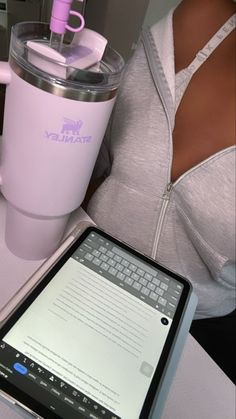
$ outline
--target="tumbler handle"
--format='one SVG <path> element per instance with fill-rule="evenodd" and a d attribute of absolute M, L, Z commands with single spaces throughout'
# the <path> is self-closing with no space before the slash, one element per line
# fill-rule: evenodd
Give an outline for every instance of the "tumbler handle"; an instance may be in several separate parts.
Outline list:
<path fill-rule="evenodd" d="M 11 71 L 9 63 L 4 61 L 0 61 L 0 83 L 5 85 L 10 84 L 11 80 Z"/>
<path fill-rule="evenodd" d="M 11 82 L 11 71 L 9 63 L 4 61 L 0 61 L 0 83 L 3 84 L 7 85 L 8 84 Z M 3 182 L 2 177 L 0 172 L 0 187 L 1 187 Z"/>

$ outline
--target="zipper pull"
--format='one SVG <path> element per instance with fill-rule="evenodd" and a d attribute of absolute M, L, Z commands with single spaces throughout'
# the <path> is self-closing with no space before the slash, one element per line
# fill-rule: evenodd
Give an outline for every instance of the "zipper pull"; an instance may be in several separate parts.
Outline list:
<path fill-rule="evenodd" d="M 164 193 L 163 192 L 163 197 L 161 197 L 165 200 L 169 200 L 171 191 L 172 191 L 173 183 L 171 182 L 169 182 L 166 187 L 166 189 Z"/>

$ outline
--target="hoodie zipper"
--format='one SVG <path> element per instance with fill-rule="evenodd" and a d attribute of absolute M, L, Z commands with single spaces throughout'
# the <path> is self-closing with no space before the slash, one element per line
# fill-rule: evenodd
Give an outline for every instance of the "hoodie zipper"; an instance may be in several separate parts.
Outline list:
<path fill-rule="evenodd" d="M 156 230 L 153 244 L 151 257 L 156 260 L 156 256 L 159 243 L 163 225 L 166 213 L 170 199 L 171 191 L 172 193 L 173 184 L 171 181 L 171 173 L 173 158 L 173 154 L 172 133 L 171 122 L 168 110 L 162 92 L 160 91 L 159 84 L 155 83 L 157 91 L 159 95 L 161 102 L 166 115 L 169 132 L 170 157 L 170 160 L 168 172 L 168 179 L 169 181 L 166 186 L 164 192 L 162 196 L 162 203 L 160 213 L 156 227 Z"/>
<path fill-rule="evenodd" d="M 144 40 L 143 44 L 148 58 L 150 68 L 156 88 L 160 98 L 164 110 L 166 115 L 168 125 L 169 133 L 170 155 L 171 155 L 168 173 L 168 178 L 169 182 L 167 184 L 164 192 L 162 198 L 162 204 L 160 214 L 157 222 L 155 235 L 152 249 L 151 258 L 155 259 L 162 229 L 165 216 L 168 206 L 173 185 L 171 181 L 171 172 L 173 157 L 172 132 L 170 116 L 167 107 L 167 105 L 164 99 L 163 94 L 160 88 L 158 80 L 159 79 L 158 74 L 159 74 L 156 68 L 156 59 L 154 62 L 153 53 L 153 49 L 151 45 L 152 41 L 150 37 L 145 31 L 143 35 Z"/>
<path fill-rule="evenodd" d="M 156 231 L 153 245 L 151 257 L 155 259 L 156 257 L 157 250 L 160 239 L 160 237 L 166 213 L 170 199 L 171 192 L 173 187 L 173 183 L 169 182 L 167 185 L 165 190 L 162 196 L 162 204 L 158 221 L 156 228 Z"/>

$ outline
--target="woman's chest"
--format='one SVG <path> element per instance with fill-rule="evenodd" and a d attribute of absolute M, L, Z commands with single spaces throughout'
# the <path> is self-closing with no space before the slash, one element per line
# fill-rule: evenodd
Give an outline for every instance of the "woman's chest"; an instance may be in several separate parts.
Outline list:
<path fill-rule="evenodd" d="M 183 96 L 177 109 L 175 119 L 175 126 L 173 134 L 173 157 L 171 178 L 175 180 L 191 168 L 220 151 L 235 144 L 235 58 L 233 53 L 223 57 L 220 47 L 218 52 L 207 60 L 194 75 L 184 89 L 186 82 L 183 77 L 183 83 L 176 86 L 176 95 Z"/>

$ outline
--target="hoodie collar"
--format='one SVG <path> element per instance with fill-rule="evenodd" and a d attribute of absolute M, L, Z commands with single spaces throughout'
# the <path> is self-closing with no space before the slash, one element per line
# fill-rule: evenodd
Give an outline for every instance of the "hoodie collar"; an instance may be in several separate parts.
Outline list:
<path fill-rule="evenodd" d="M 163 18 L 158 22 L 151 27 L 150 31 L 154 40 L 155 44 L 162 66 L 172 97 L 173 103 L 175 103 L 175 72 L 174 51 L 173 28 L 173 15 L 174 9 L 171 9 L 169 13 Z"/>

